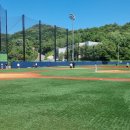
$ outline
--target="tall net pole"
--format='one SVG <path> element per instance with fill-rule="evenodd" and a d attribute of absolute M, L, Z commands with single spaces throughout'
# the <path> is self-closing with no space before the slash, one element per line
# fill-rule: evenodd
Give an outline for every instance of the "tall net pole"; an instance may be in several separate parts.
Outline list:
<path fill-rule="evenodd" d="M 39 52 L 40 50 L 39 55 L 39 60 L 41 63 L 41 21 L 39 21 Z"/>
<path fill-rule="evenodd" d="M 6 48 L 7 58 L 7 62 L 8 60 L 8 22 L 7 13 L 7 9 L 6 11 Z"/>
<path fill-rule="evenodd" d="M 67 56 L 67 62 L 68 60 L 68 29 L 66 29 L 66 36 L 67 34 L 66 40 L 66 44 Z"/>
<path fill-rule="evenodd" d="M 57 28 L 55 24 L 54 29 L 54 60 L 56 63 L 56 32 Z"/>
<path fill-rule="evenodd" d="M 0 16 L 0 52 L 1 50 L 1 41 L 2 43 L 1 36 L 1 13 Z"/>
<path fill-rule="evenodd" d="M 25 17 L 26 16 L 22 15 L 22 21 L 23 33 L 23 61 L 27 60 L 25 58 Z"/>

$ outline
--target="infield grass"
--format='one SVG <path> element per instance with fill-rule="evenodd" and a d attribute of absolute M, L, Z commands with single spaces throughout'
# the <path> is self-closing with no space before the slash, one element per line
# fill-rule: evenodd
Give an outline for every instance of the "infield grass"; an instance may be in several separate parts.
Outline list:
<path fill-rule="evenodd" d="M 103 81 L 85 81 L 50 79 L 19 79 L 15 80 L 0 80 L 0 130 L 129 130 L 130 128 L 130 82 L 125 82 Z M 83 77 L 87 76 L 96 77 L 124 77 L 129 78 L 130 74 L 116 74 L 116 76 L 111 74 L 102 74 L 94 73 L 94 71 L 89 69 L 62 70 L 50 68 L 39 68 L 37 69 L 27 69 L 7 70 L 3 70 L 3 72 L 10 72 L 40 71 L 40 73 L 44 75 L 75 76 Z"/>

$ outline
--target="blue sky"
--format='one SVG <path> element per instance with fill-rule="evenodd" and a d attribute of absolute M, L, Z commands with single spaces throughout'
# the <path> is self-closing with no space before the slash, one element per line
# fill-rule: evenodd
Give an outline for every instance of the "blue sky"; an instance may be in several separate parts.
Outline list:
<path fill-rule="evenodd" d="M 116 23 L 120 25 L 122 25 L 128 22 L 130 22 L 130 0 L 0 0 L 1 5 L 8 11 L 8 15 L 9 17 L 16 16 L 20 16 L 23 14 L 33 19 L 40 20 L 44 23 L 54 25 L 60 26 L 62 27 L 71 29 L 71 22 L 68 16 L 69 16 L 70 13 L 74 13 L 76 17 L 75 23 L 74 24 L 74 28 L 76 29 L 96 27 L 102 26 L 106 24 Z"/>

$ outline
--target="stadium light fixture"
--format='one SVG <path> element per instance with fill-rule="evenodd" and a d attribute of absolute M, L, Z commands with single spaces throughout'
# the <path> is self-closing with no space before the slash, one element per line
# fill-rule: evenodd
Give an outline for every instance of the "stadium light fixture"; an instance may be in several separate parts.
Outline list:
<path fill-rule="evenodd" d="M 72 61 L 74 61 L 74 47 L 75 49 L 74 45 L 74 41 L 75 43 L 74 38 L 74 27 L 75 15 L 71 13 L 70 15 L 69 13 L 69 17 L 72 22 Z"/>

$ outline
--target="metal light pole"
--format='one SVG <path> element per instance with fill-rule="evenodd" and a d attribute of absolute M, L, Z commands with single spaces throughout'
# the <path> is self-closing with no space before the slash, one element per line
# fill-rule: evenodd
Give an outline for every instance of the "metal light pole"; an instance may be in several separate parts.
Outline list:
<path fill-rule="evenodd" d="M 75 49 L 74 45 L 74 41 L 75 43 L 74 38 L 74 24 L 75 16 L 73 14 L 69 14 L 69 18 L 71 19 L 72 23 L 72 61 L 74 61 L 74 47 Z"/>

